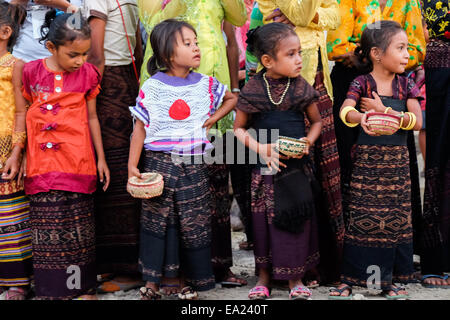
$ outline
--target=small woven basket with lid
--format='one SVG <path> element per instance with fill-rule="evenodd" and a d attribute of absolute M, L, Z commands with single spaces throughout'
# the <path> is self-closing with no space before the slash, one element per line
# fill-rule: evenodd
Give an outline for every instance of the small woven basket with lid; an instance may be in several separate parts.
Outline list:
<path fill-rule="evenodd" d="M 162 194 L 164 187 L 164 183 L 162 175 L 158 173 L 142 173 L 142 180 L 137 177 L 131 177 L 128 181 L 127 186 L 127 190 L 134 198 L 147 199 L 159 196 Z"/>
<path fill-rule="evenodd" d="M 399 129 L 400 123 L 401 118 L 399 116 L 376 112 L 367 114 L 367 123 L 371 131 L 381 135 L 391 135 L 395 133 Z"/>
<path fill-rule="evenodd" d="M 304 153 L 305 150 L 307 146 L 307 142 L 305 140 L 288 137 L 283 136 L 279 136 L 279 138 L 276 142 L 277 150 L 283 154 L 287 156 L 298 156 Z"/>

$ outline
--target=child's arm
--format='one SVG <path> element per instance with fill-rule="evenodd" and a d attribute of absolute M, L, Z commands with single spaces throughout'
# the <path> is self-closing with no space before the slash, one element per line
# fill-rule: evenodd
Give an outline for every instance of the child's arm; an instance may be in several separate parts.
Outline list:
<path fill-rule="evenodd" d="M 97 169 L 99 174 L 100 182 L 104 183 L 103 189 L 105 192 L 109 185 L 110 181 L 110 172 L 108 167 L 106 163 L 105 156 L 103 148 L 100 125 L 98 119 L 96 109 L 96 99 L 91 99 L 87 101 L 89 120 L 89 126 L 93 142 L 97 155 Z"/>
<path fill-rule="evenodd" d="M 222 106 L 207 120 L 205 122 L 202 127 L 206 127 L 208 131 L 214 124 L 225 116 L 230 112 L 233 110 L 236 105 L 237 101 L 237 97 L 229 91 L 226 91 L 225 95 L 224 96 Z"/>
<path fill-rule="evenodd" d="M 305 154 L 308 155 L 309 153 L 309 147 L 314 144 L 320 135 L 322 127 L 322 121 L 319 110 L 316 103 L 315 102 L 311 104 L 306 108 L 306 114 L 310 123 L 311 124 L 310 129 L 306 137 L 306 141 L 308 142 L 305 152 L 298 157 L 293 157 L 296 158 L 302 158 Z"/>
<path fill-rule="evenodd" d="M 281 171 L 280 166 L 285 167 L 287 166 L 279 160 L 280 156 L 275 149 L 276 144 L 262 144 L 257 141 L 250 135 L 246 129 L 246 127 L 248 120 L 248 114 L 238 109 L 237 111 L 236 118 L 234 124 L 234 133 L 237 138 L 247 147 L 257 153 L 261 155 L 270 169 L 274 168 L 278 171 Z"/>
<path fill-rule="evenodd" d="M 24 168 L 20 163 L 20 157 L 22 150 L 25 146 L 26 140 L 26 123 L 27 103 L 22 94 L 21 87 L 22 89 L 22 74 L 24 63 L 22 60 L 17 60 L 13 67 L 12 81 L 14 90 L 15 104 L 16 105 L 14 130 L 12 142 L 13 148 L 10 156 L 6 162 L 2 175 L 2 178 L 8 180 L 14 179 L 17 173 L 19 172 L 19 180 L 21 182 Z"/>
<path fill-rule="evenodd" d="M 129 155 L 128 166 L 128 178 L 135 176 L 139 178 L 142 178 L 139 170 L 137 166 L 138 166 L 139 161 L 143 147 L 144 142 L 146 134 L 143 122 L 137 119 L 135 125 L 132 136 Z"/>
<path fill-rule="evenodd" d="M 346 118 L 345 119 L 347 123 L 359 123 L 365 132 L 369 135 L 373 136 L 378 135 L 369 129 L 367 122 L 367 114 L 365 113 L 361 113 L 356 110 L 352 110 L 346 114 Z M 349 99 L 347 98 L 342 105 L 340 111 L 340 115 L 344 108 L 348 106 L 351 107 L 355 107 L 356 103 L 353 99 Z"/>
<path fill-rule="evenodd" d="M 421 129 L 423 124 L 422 113 L 419 101 L 417 99 L 413 98 L 409 98 L 407 101 L 407 107 L 408 111 L 413 113 L 416 117 L 416 123 L 414 127 L 410 130 L 418 131 Z M 409 123 L 409 115 L 405 114 L 403 122 L 404 125 L 408 123 Z"/>

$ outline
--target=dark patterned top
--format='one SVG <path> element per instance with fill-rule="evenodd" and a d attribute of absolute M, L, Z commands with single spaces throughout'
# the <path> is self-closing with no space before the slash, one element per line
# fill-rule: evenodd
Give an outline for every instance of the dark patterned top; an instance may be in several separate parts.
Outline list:
<path fill-rule="evenodd" d="M 361 97 L 373 98 L 372 92 L 377 92 L 377 88 L 375 80 L 370 73 L 369 74 L 361 75 L 354 79 L 350 85 L 349 90 L 347 94 L 347 99 L 351 99 L 355 101 L 358 106 Z M 411 98 L 415 98 L 420 100 L 423 99 L 420 92 L 420 88 L 416 84 L 413 79 L 403 76 L 399 75 L 395 75 L 392 85 L 393 99 L 406 100 Z"/>
<path fill-rule="evenodd" d="M 274 110 L 284 111 L 288 110 L 303 111 L 312 103 L 318 101 L 319 93 L 310 85 L 306 81 L 302 76 L 290 79 L 290 85 L 283 101 L 280 105 L 276 106 L 270 100 L 267 91 L 266 85 L 263 78 L 263 73 L 266 71 L 261 71 L 251 78 L 241 91 L 236 108 L 247 113 L 255 113 Z M 266 77 L 269 84 L 272 98 L 275 102 L 279 102 L 288 82 L 288 78 L 276 79 Z"/>
<path fill-rule="evenodd" d="M 445 41 L 450 43 L 450 9 L 449 0 L 423 0 L 423 11 L 424 17 L 426 21 L 430 39 L 436 39 Z"/>

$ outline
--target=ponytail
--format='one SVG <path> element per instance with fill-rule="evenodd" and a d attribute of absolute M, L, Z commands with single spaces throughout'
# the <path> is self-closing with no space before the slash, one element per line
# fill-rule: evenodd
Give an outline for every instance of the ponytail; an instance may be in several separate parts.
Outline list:
<path fill-rule="evenodd" d="M 370 58 L 370 49 L 364 48 L 364 49 L 360 46 L 359 46 L 355 49 L 354 53 L 355 57 L 353 60 L 353 63 L 358 70 L 360 72 L 364 74 L 371 72 L 373 68 L 373 64 Z"/>
<path fill-rule="evenodd" d="M 51 9 L 53 10 L 48 11 L 45 16 L 45 20 L 40 30 L 41 36 L 39 42 L 42 43 L 48 40 L 49 35 L 52 22 L 56 19 L 57 15 L 57 13 L 56 9 Z"/>
<path fill-rule="evenodd" d="M 157 73 L 160 69 L 158 65 L 157 60 L 155 56 L 156 55 L 153 55 L 148 62 L 147 66 L 147 70 L 150 76 L 152 76 Z"/>
<path fill-rule="evenodd" d="M 40 41 L 41 43 L 49 41 L 54 44 L 56 48 L 63 45 L 67 42 L 71 42 L 78 39 L 90 39 L 91 33 L 89 25 L 86 19 L 82 17 L 80 10 L 72 14 L 67 13 L 54 9 L 52 9 L 46 13 L 44 23 L 41 28 L 41 37 Z"/>

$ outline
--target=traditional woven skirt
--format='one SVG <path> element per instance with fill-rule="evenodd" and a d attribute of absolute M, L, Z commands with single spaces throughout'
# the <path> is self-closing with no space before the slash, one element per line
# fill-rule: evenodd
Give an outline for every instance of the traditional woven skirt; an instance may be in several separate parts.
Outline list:
<path fill-rule="evenodd" d="M 0 191 L 0 287 L 25 286 L 30 284 L 30 277 L 32 273 L 32 254 L 31 233 L 29 225 L 29 202 L 22 190 L 11 194 L 5 195 Z M 10 183 L 0 179 L 0 189 L 5 188 Z"/>
<path fill-rule="evenodd" d="M 127 167 L 129 152 L 130 138 L 133 128 L 132 119 L 128 107 L 135 104 L 135 99 L 138 94 L 139 86 L 135 77 L 132 65 L 111 67 L 106 65 L 101 85 L 102 89 L 97 99 L 97 112 L 101 128 L 103 144 L 107 163 L 112 174 L 109 188 L 105 193 L 100 187 L 95 194 L 95 202 L 97 269 L 97 273 L 107 273 L 111 272 L 123 274 L 137 272 L 139 230 L 140 201 L 130 196 L 126 190 L 128 175 Z"/>
<path fill-rule="evenodd" d="M 230 216 L 231 200 L 229 193 L 229 171 L 226 164 L 213 164 L 208 166 L 208 173 L 210 180 L 211 206 L 211 223 L 212 241 L 211 245 L 212 251 L 212 263 L 215 276 L 217 281 L 221 281 L 225 277 L 228 270 L 232 265 L 232 251 L 231 228 Z"/>
<path fill-rule="evenodd" d="M 207 290 L 215 287 L 215 280 L 213 274 L 211 260 L 211 215 L 210 208 L 211 202 L 208 172 L 205 164 L 175 164 L 170 155 L 161 152 L 145 151 L 144 172 L 157 172 L 164 176 L 164 190 L 162 195 L 142 202 L 140 250 L 139 266 L 145 281 L 160 283 L 162 277 L 173 278 L 183 276 L 186 282 L 198 291 Z"/>
<path fill-rule="evenodd" d="M 399 282 L 406 283 L 413 278 L 413 236 L 411 218 L 411 187 L 408 148 L 404 146 L 357 145 L 350 188 L 350 194 L 348 208 L 349 219 L 344 242 L 344 254 L 341 280 L 349 285 L 366 286 L 368 279 L 374 272 L 372 268 L 379 268 L 379 277 L 375 279 L 374 285 L 381 289 L 389 289 L 393 282 Z"/>
<path fill-rule="evenodd" d="M 30 200 L 30 221 L 33 239 L 33 262 L 36 299 L 70 299 L 85 294 L 95 294 L 96 282 L 95 255 L 95 228 L 93 195 L 60 191 L 51 191 L 28 196 Z"/>
<path fill-rule="evenodd" d="M 304 276 L 306 272 L 316 267 L 319 262 L 319 257 L 316 220 L 314 216 L 303 224 L 303 232 L 295 234 L 280 230 L 274 226 L 272 222 L 274 215 L 274 190 L 273 175 L 260 175 L 260 169 L 254 169 L 252 175 L 252 219 L 254 235 L 254 249 L 256 273 L 259 269 L 267 269 L 271 272 L 273 279 L 282 280 L 295 280 L 300 279 Z"/>
<path fill-rule="evenodd" d="M 424 204 L 423 216 L 421 220 L 420 236 L 420 250 L 422 274 L 443 274 L 443 272 L 450 272 L 450 138 L 450 43 L 431 39 L 427 46 L 427 52 L 424 63 L 425 71 L 427 103 L 426 108 L 426 162 Z"/>
<path fill-rule="evenodd" d="M 323 125 L 321 133 L 314 146 L 313 157 L 317 173 L 317 180 L 321 183 L 322 191 L 321 200 L 316 207 L 319 228 L 320 252 L 321 257 L 319 267 L 321 278 L 321 282 L 328 283 L 338 281 L 340 274 L 340 266 L 342 259 L 343 242 L 345 229 L 343 215 L 341 188 L 339 156 L 337 146 L 333 114 L 333 104 L 324 85 L 323 71 L 318 71 L 315 80 L 314 87 L 320 94 L 319 100 L 317 104 L 322 120 Z"/>

